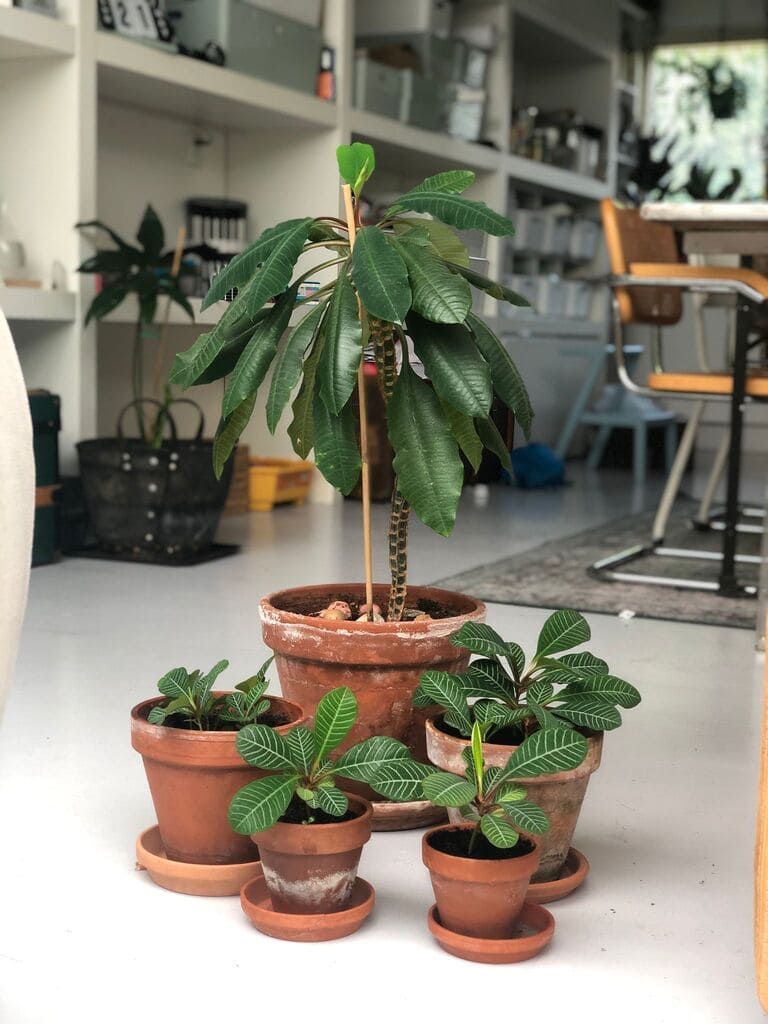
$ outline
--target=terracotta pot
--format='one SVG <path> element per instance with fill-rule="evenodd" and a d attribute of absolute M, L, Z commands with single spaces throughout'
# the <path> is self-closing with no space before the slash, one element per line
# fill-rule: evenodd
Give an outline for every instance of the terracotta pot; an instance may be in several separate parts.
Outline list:
<path fill-rule="evenodd" d="M 229 804 L 235 793 L 249 782 L 268 773 L 244 763 L 236 748 L 237 731 L 196 731 L 150 724 L 147 720 L 150 709 L 168 698 L 156 697 L 139 704 L 131 710 L 131 743 L 142 756 L 157 817 L 163 847 L 169 859 L 196 864 L 227 864 L 242 863 L 254 860 L 253 846 L 248 836 L 237 835 L 230 827 L 227 816 Z M 281 733 L 306 719 L 300 706 L 283 698 L 269 697 L 272 713 L 287 717 L 288 722 L 276 728 Z"/>
<path fill-rule="evenodd" d="M 550 830 L 536 838 L 541 850 L 541 864 L 533 878 L 534 883 L 547 882 L 559 877 L 568 854 L 590 776 L 600 765 L 603 741 L 603 733 L 587 734 L 588 752 L 583 763 L 575 769 L 527 779 L 521 779 L 519 783 L 526 788 L 529 798 L 545 810 L 550 822 Z M 428 718 L 426 725 L 427 756 L 431 762 L 441 769 L 461 775 L 465 774 L 466 766 L 461 752 L 470 745 L 470 740 L 455 737 L 443 732 L 436 724 L 440 716 Z M 484 743 L 483 754 L 487 766 L 502 767 L 517 748 L 512 745 Z M 449 816 L 452 821 L 462 821 L 459 809 L 450 809 Z"/>
<path fill-rule="evenodd" d="M 424 710 L 412 708 L 412 696 L 424 672 L 431 668 L 457 673 L 467 668 L 469 653 L 449 643 L 449 637 L 468 621 L 484 621 L 485 604 L 465 595 L 427 587 L 409 587 L 409 601 L 423 600 L 443 603 L 456 613 L 450 617 L 431 621 L 400 623 L 379 623 L 324 620 L 311 615 L 337 599 L 365 600 L 363 585 L 342 583 L 283 590 L 263 598 L 260 607 L 264 642 L 273 650 L 282 692 L 312 715 L 319 700 L 328 691 L 344 684 L 352 689 L 358 701 L 359 717 L 342 749 L 374 735 L 387 735 L 408 743 L 415 757 L 424 761 Z M 389 585 L 374 586 L 374 601 L 385 609 L 389 592 Z"/>
<path fill-rule="evenodd" d="M 462 823 L 441 826 L 428 831 L 422 839 L 422 859 L 430 873 L 440 920 L 443 926 L 451 931 L 468 936 L 492 939 L 503 939 L 513 936 L 516 922 L 522 910 L 530 880 L 539 863 L 539 850 L 536 841 L 531 841 L 531 852 L 498 860 L 462 857 L 445 853 L 432 846 L 432 840 L 436 835 L 453 830 L 470 832 L 475 828 L 473 824 Z"/>
<path fill-rule="evenodd" d="M 372 828 L 372 809 L 367 800 L 349 794 L 350 809 L 358 815 L 351 820 L 334 823 L 306 825 L 278 822 L 270 828 L 253 834 L 251 838 L 259 847 L 264 877 L 274 910 L 281 913 L 308 914 L 332 913 L 346 908 L 350 901 L 363 846 L 370 839 Z"/>

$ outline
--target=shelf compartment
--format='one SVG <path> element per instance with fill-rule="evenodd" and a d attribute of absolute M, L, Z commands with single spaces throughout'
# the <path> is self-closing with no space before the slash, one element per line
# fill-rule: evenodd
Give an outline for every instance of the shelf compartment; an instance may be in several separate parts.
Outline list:
<path fill-rule="evenodd" d="M 336 125 L 337 113 L 335 104 L 304 93 L 201 61 L 167 52 L 101 31 L 97 36 L 98 87 L 100 96 L 129 105 L 202 123 L 244 130 L 261 129 L 327 129 Z"/>
<path fill-rule="evenodd" d="M 9 321 L 46 322 L 74 322 L 76 305 L 74 293 L 69 292 L 35 288 L 0 286 L 0 309 Z"/>
<path fill-rule="evenodd" d="M 598 200 L 610 195 L 610 188 L 607 182 L 539 161 L 516 155 L 507 155 L 504 159 L 504 164 L 510 180 L 536 186 L 549 191 L 592 200 Z"/>
<path fill-rule="evenodd" d="M 54 18 L 17 8 L 0 6 L 0 60 L 11 59 L 70 57 L 75 54 L 75 31 L 73 26 Z"/>

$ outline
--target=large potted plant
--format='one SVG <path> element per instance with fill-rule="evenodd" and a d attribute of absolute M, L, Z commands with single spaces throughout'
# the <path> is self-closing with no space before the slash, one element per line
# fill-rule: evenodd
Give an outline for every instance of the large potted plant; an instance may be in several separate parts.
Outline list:
<path fill-rule="evenodd" d="M 465 624 L 449 641 L 478 656 L 461 675 L 432 670 L 425 673 L 414 696 L 415 705 L 430 709 L 438 705 L 441 711 L 426 718 L 427 755 L 433 764 L 450 772 L 463 773 L 475 728 L 481 730 L 483 758 L 490 767 L 502 768 L 527 739 L 553 727 L 583 732 L 586 755 L 577 765 L 567 765 L 525 782 L 531 797 L 545 810 L 551 826 L 540 841 L 540 864 L 533 878 L 533 894 L 542 902 L 560 898 L 574 889 L 585 877 L 589 866 L 585 858 L 570 846 L 591 775 L 600 765 L 604 732 L 621 726 L 620 708 L 632 708 L 641 701 L 637 688 L 610 673 L 607 662 L 590 652 L 572 650 L 590 640 L 589 624 L 575 611 L 557 611 L 548 617 L 540 632 L 535 653 L 529 661 L 519 644 L 507 641 L 486 624 Z M 463 813 L 454 809 L 449 815 L 458 822 Z"/>
<path fill-rule="evenodd" d="M 229 486 L 231 466 L 217 476 L 211 468 L 212 442 L 203 440 L 204 422 L 199 406 L 198 429 L 192 441 L 179 439 L 171 408 L 179 400 L 191 405 L 190 400 L 174 398 L 171 388 L 163 382 L 163 332 L 156 327 L 159 303 L 165 299 L 165 315 L 174 303 L 193 320 L 194 312 L 180 285 L 180 277 L 189 270 L 184 259 L 187 254 L 205 252 L 205 246 L 184 247 L 182 234 L 175 249 L 165 251 L 164 229 L 152 206 L 147 206 L 138 229 L 135 244 L 126 242 L 117 232 L 98 221 L 79 223 L 77 228 L 106 232 L 117 248 L 102 250 L 80 264 L 79 273 L 102 275 L 102 285 L 87 311 L 85 322 L 104 319 L 130 296 L 134 296 L 137 308 L 131 367 L 132 402 L 117 417 L 116 436 L 80 442 L 77 447 L 85 501 L 91 526 L 100 550 L 107 554 L 144 561 L 183 562 L 195 559 L 210 549 Z M 156 344 L 152 382 L 145 381 L 145 350 L 150 339 Z M 136 437 L 123 436 L 125 414 L 131 409 L 135 415 Z"/>
<path fill-rule="evenodd" d="M 216 277 L 203 305 L 208 306 L 236 288 L 238 294 L 216 326 L 177 357 L 170 378 L 184 388 L 226 377 L 221 419 L 214 444 L 214 465 L 220 473 L 254 409 L 257 393 L 272 367 L 266 406 L 268 428 L 274 432 L 295 390 L 289 434 L 297 454 L 304 459 L 312 450 L 320 473 L 346 496 L 361 479 L 364 583 L 335 584 L 280 591 L 261 600 L 263 639 L 273 649 L 283 692 L 311 712 L 323 695 L 342 679 L 357 695 L 360 713 L 349 744 L 380 732 L 413 743 L 416 756 L 423 754 L 423 715 L 411 708 L 411 696 L 426 668 L 461 672 L 469 655 L 447 640 L 464 622 L 484 619 L 484 605 L 469 596 L 407 584 L 408 521 L 411 510 L 434 531 L 447 537 L 453 528 L 464 475 L 461 452 L 476 466 L 486 447 L 509 465 L 509 452 L 488 413 L 495 393 L 505 402 L 527 434 L 532 414 L 524 383 L 502 343 L 472 309 L 472 287 L 501 301 L 525 304 L 516 294 L 470 269 L 467 252 L 453 229 L 477 229 L 500 237 L 514 233 L 510 220 L 462 194 L 475 180 L 471 171 L 454 170 L 432 176 L 396 201 L 377 224 L 361 226 L 358 199 L 375 166 L 372 147 L 358 142 L 338 149 L 346 216 L 299 217 L 267 230 Z M 367 357 L 374 361 L 385 405 L 395 478 L 388 535 L 391 583 L 376 585 L 373 580 L 367 416 L 363 366 Z M 335 271 L 312 297 L 314 305 L 285 338 L 302 281 Z M 291 280 L 298 258 L 325 248 L 331 255 Z M 390 828 L 418 822 L 418 808 L 410 818 L 396 807 Z M 377 807 L 377 827 L 384 827 L 385 808 Z"/>

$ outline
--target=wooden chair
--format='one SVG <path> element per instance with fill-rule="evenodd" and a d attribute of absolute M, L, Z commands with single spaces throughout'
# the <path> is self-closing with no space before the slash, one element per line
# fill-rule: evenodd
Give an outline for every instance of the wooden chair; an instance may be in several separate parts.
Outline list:
<path fill-rule="evenodd" d="M 734 374 L 729 365 L 717 372 L 702 367 L 684 372 L 666 370 L 662 359 L 662 330 L 679 323 L 683 314 L 683 290 L 729 298 L 739 309 L 759 307 L 768 302 L 768 279 L 755 271 L 740 267 L 692 266 L 681 261 L 673 228 L 644 220 L 636 209 L 620 208 L 607 198 L 600 205 L 612 273 L 614 345 L 619 379 L 631 391 L 643 395 L 691 400 L 693 406 L 655 516 L 650 544 L 641 544 L 596 563 L 591 569 L 597 574 L 627 582 L 639 582 L 711 590 L 720 588 L 716 583 L 678 578 L 652 577 L 615 570 L 645 554 L 712 559 L 712 553 L 688 549 L 669 549 L 662 546 L 666 529 L 707 403 L 711 401 L 731 401 L 734 387 Z M 635 324 L 652 326 L 652 367 L 644 385 L 631 378 L 625 354 L 624 327 Z M 768 400 L 768 371 L 759 368 L 748 371 L 745 388 L 747 400 Z M 705 488 L 705 498 L 710 501 L 716 479 Z M 755 561 L 755 556 L 732 556 L 738 561 Z M 712 473 L 722 472 L 722 460 L 717 460 Z M 723 533 L 731 533 L 736 525 L 726 522 Z"/>

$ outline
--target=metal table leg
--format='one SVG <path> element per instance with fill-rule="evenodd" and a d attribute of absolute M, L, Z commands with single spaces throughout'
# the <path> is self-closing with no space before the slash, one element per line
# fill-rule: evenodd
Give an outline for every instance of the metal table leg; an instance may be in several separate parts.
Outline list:
<path fill-rule="evenodd" d="M 735 571 L 737 528 L 739 512 L 739 493 L 742 435 L 747 366 L 748 340 L 750 324 L 750 306 L 739 299 L 736 327 L 736 341 L 733 368 L 733 391 L 731 401 L 730 426 L 730 440 L 728 458 L 726 501 L 723 536 L 723 553 L 719 583 L 719 592 L 727 596 L 740 596 L 745 592 L 738 582 Z"/>

